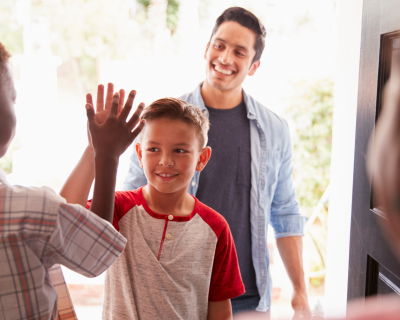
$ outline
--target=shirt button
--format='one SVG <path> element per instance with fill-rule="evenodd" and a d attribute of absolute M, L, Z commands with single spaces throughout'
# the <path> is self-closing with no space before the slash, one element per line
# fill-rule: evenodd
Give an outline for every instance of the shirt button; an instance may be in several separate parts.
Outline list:
<path fill-rule="evenodd" d="M 171 220 L 169 221 L 173 220 L 173 215 L 169 215 L 168 218 L 168 220 Z"/>
<path fill-rule="evenodd" d="M 193 188 L 196 184 L 193 180 L 191 184 L 193 186 Z"/>
<path fill-rule="evenodd" d="M 170 240 L 172 239 L 172 235 L 171 234 L 167 234 L 166 237 L 169 241 Z"/>

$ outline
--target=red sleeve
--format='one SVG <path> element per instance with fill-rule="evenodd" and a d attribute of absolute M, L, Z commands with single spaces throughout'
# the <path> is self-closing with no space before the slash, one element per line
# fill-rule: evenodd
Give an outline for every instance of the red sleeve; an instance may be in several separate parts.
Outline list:
<path fill-rule="evenodd" d="M 119 222 L 122 218 L 131 208 L 137 204 L 140 205 L 140 198 L 138 195 L 138 190 L 132 191 L 117 191 L 115 194 L 115 199 L 114 212 L 112 224 L 117 231 L 119 231 Z M 92 200 L 88 200 L 86 207 L 90 210 L 91 201 Z"/>
<path fill-rule="evenodd" d="M 234 298 L 241 295 L 246 291 L 242 280 L 238 263 L 237 255 L 233 239 L 227 222 L 225 220 L 226 226 L 221 231 L 218 240 L 216 248 L 209 293 L 209 301 L 221 301 Z"/>

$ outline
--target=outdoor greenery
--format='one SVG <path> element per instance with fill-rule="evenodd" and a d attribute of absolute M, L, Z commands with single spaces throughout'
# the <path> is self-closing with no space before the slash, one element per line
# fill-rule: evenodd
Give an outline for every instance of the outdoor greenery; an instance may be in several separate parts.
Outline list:
<path fill-rule="evenodd" d="M 167 7 L 167 26 L 171 31 L 173 33 L 177 27 L 178 19 L 179 4 L 179 0 L 168 0 Z M 151 2 L 151 0 L 136 0 L 137 2 L 138 3 L 142 5 L 147 9 Z"/>
<path fill-rule="evenodd" d="M 288 110 L 288 116 L 292 119 L 295 130 L 293 136 L 293 152 L 294 178 L 297 195 L 301 206 L 309 215 L 318 203 L 329 184 L 330 178 L 330 166 L 332 142 L 333 96 L 333 81 L 328 79 L 309 82 L 305 81 L 299 83 L 295 86 L 296 92 L 292 100 L 291 106 Z M 315 222 L 306 232 L 306 238 L 310 239 L 314 246 L 317 253 L 315 258 L 310 260 L 310 272 L 316 272 L 325 270 L 328 207 L 324 205 L 321 210 Z M 318 288 L 324 281 L 324 272 L 310 278 L 310 284 Z"/>
<path fill-rule="evenodd" d="M 330 167 L 332 140 L 333 100 L 333 81 L 328 79 L 311 82 L 302 82 L 295 85 L 296 93 L 291 102 L 291 107 L 287 110 L 288 116 L 292 119 L 295 130 L 292 141 L 293 146 L 294 181 L 295 180 L 297 196 L 302 207 L 310 208 L 316 206 L 329 184 L 330 178 Z"/>

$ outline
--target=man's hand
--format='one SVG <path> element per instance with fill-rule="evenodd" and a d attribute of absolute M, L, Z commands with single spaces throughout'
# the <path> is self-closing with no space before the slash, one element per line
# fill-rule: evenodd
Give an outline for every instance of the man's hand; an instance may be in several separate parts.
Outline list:
<path fill-rule="evenodd" d="M 232 310 L 230 298 L 226 300 L 216 302 L 210 301 L 209 300 L 208 309 L 208 314 L 207 319 L 210 320 L 231 320 L 232 318 Z"/>
<path fill-rule="evenodd" d="M 311 314 L 308 302 L 304 277 L 302 253 L 302 236 L 290 236 L 277 239 L 276 243 L 281 257 L 293 286 L 294 292 L 292 300 L 292 306 L 295 312 L 293 319 L 297 320 L 300 319 L 311 319 Z"/>
<path fill-rule="evenodd" d="M 96 104 L 96 112 L 95 117 L 97 121 L 100 125 L 105 122 L 110 110 L 113 98 L 114 91 L 114 87 L 113 83 L 108 83 L 107 88 L 107 92 L 106 99 L 104 105 L 104 85 L 98 85 Z M 118 91 L 120 95 L 118 109 L 118 116 L 122 110 L 125 96 L 125 92 L 122 88 Z M 94 106 L 92 96 L 89 92 L 86 96 L 86 103 Z M 89 127 L 87 128 L 88 140 L 88 147 L 92 149 L 93 148 L 91 139 L 89 131 Z"/>
<path fill-rule="evenodd" d="M 95 183 L 93 197 L 90 209 L 92 211 L 105 220 L 112 222 L 113 214 L 116 178 L 119 156 L 126 150 L 143 128 L 144 124 L 144 120 L 138 121 L 144 106 L 142 102 L 131 118 L 126 121 L 131 110 L 136 92 L 131 90 L 124 108 L 118 115 L 120 97 L 119 93 L 114 94 L 108 114 L 104 123 L 100 124 L 96 117 L 94 109 L 91 104 L 86 104 L 88 123 L 91 139 L 93 144 L 95 164 Z"/>
<path fill-rule="evenodd" d="M 293 320 L 304 319 L 311 319 L 311 314 L 309 306 L 306 292 L 303 290 L 297 291 L 295 290 L 293 294 L 292 300 L 291 305 L 292 303 L 292 307 L 295 312 L 293 319 Z"/>

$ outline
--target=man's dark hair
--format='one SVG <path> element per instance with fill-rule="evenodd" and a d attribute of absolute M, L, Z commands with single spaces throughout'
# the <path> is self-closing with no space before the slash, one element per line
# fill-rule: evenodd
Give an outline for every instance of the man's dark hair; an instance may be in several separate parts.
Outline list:
<path fill-rule="evenodd" d="M 253 59 L 252 64 L 260 59 L 265 46 L 266 31 L 264 26 L 254 14 L 247 10 L 243 8 L 239 7 L 232 7 L 225 10 L 217 19 L 211 35 L 210 42 L 212 37 L 217 31 L 220 25 L 225 22 L 232 21 L 236 22 L 245 27 L 251 30 L 255 33 L 256 39 L 254 47 L 256 53 Z"/>

